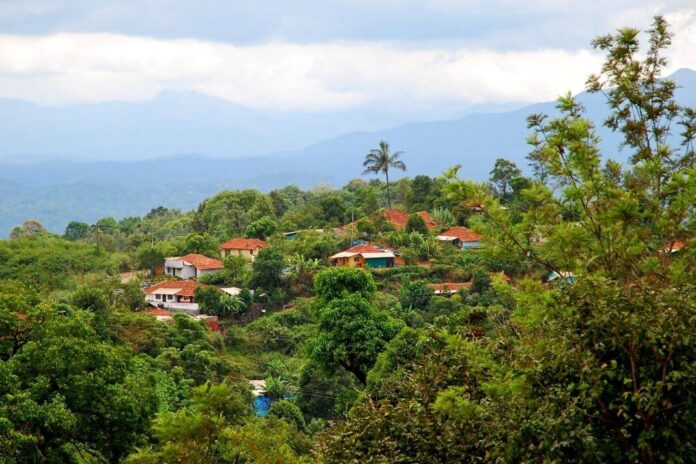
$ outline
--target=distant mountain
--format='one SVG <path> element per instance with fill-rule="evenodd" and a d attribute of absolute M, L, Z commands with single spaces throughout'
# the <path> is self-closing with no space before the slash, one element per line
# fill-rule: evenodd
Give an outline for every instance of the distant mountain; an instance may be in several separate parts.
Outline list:
<path fill-rule="evenodd" d="M 59 107 L 46 107 L 23 101 L 0 98 L 0 162 L 20 162 L 62 159 L 91 161 L 104 160 L 142 160 L 196 152 L 209 157 L 235 158 L 267 155 L 279 151 L 300 149 L 310 144 L 356 130 L 374 130 L 401 124 L 415 120 L 442 119 L 445 115 L 407 112 L 394 110 L 354 109 L 331 111 L 271 111 L 257 110 L 202 94 L 165 92 L 148 101 L 77 104 Z M 473 106 L 464 113 L 478 109 Z M 492 105 L 483 108 L 500 108 Z"/>
<path fill-rule="evenodd" d="M 69 220 L 93 221 L 104 216 L 142 215 L 155 206 L 192 208 L 205 197 L 225 188 L 252 188 L 267 190 L 293 183 L 306 188 L 322 183 L 340 185 L 360 175 L 363 156 L 381 140 L 388 140 L 395 149 L 404 150 L 409 176 L 420 174 L 437 175 L 454 164 L 462 164 L 461 175 L 482 181 L 487 178 L 496 158 L 501 157 L 514 161 L 522 168 L 527 168 L 525 157 L 528 152 L 526 118 L 531 113 L 541 112 L 554 114 L 554 102 L 541 103 L 506 112 L 469 114 L 457 119 L 406 124 L 390 129 L 349 133 L 297 150 L 288 150 L 265 156 L 243 156 L 236 159 L 214 159 L 209 155 L 223 155 L 229 150 L 244 154 L 236 148 L 247 143 L 247 152 L 264 152 L 283 143 L 286 148 L 308 136 L 302 125 L 271 118 L 270 122 L 253 118 L 260 113 L 241 108 L 236 118 L 218 108 L 219 101 L 202 102 L 196 97 L 198 110 L 190 110 L 191 104 L 172 103 L 171 112 L 158 108 L 146 117 L 138 110 L 132 121 L 112 129 L 116 142 L 107 150 L 102 142 L 99 149 L 111 153 L 131 149 L 140 154 L 168 149 L 170 153 L 203 153 L 207 156 L 185 155 L 137 161 L 48 161 L 40 163 L 0 163 L 0 237 L 25 219 L 36 219 L 52 230 L 61 232 Z M 31 147 L 31 130 L 37 130 L 34 155 L 68 155 L 63 150 L 90 129 L 83 114 L 79 120 L 88 127 L 74 127 L 75 121 L 62 119 L 59 110 L 42 122 L 50 125 L 42 132 L 18 122 L 31 120 L 32 105 L 13 101 L 16 110 L 9 111 L 6 101 L 0 103 L 0 136 L 3 141 L 0 154 Z M 578 97 L 588 110 L 588 116 L 598 124 L 604 154 L 623 161 L 627 154 L 617 151 L 620 137 L 600 125 L 607 114 L 602 96 L 583 94 Z M 670 76 L 680 87 L 676 96 L 682 104 L 696 107 L 696 71 L 683 69 Z M 170 140 L 153 149 L 147 131 L 165 130 L 178 117 L 187 123 L 172 126 Z M 273 130 L 290 135 L 254 145 L 252 135 L 256 129 L 259 134 L 276 123 L 284 126 Z M 126 104 L 109 104 L 102 107 L 105 112 L 125 111 L 126 116 L 134 109 Z M 187 150 L 207 131 L 212 135 L 205 142 L 206 151 Z M 237 123 L 239 131 L 226 134 L 223 129 Z M 107 129 L 100 124 L 97 133 L 104 137 Z M 85 114 L 93 116 L 95 108 L 84 108 Z M 298 132 L 295 142 L 289 142 L 294 129 Z M 19 137 L 5 123 L 15 124 Z M 139 121 L 142 116 L 149 122 L 141 127 Z M 337 123 L 341 116 L 336 116 L 328 125 Z M 178 96 L 170 95 L 161 98 L 177 100 Z"/>

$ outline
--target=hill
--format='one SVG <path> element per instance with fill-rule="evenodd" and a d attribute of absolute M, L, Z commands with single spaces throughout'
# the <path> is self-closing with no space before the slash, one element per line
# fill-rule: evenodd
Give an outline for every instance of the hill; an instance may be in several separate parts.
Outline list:
<path fill-rule="evenodd" d="M 454 164 L 462 164 L 462 175 L 477 180 L 486 179 L 495 159 L 503 157 L 515 162 L 522 168 L 526 168 L 526 116 L 536 112 L 554 113 L 554 102 L 546 102 L 507 112 L 470 114 L 456 119 L 406 124 L 386 130 L 354 132 L 320 142 L 299 150 L 285 151 L 270 155 L 230 159 L 189 155 L 134 161 L 54 161 L 39 163 L 0 163 L 0 235 L 6 235 L 12 227 L 29 218 L 37 219 L 51 230 L 61 231 L 69 220 L 74 219 L 90 222 L 105 216 L 120 217 L 147 212 L 153 205 L 183 208 L 191 208 L 208 195 L 225 188 L 254 188 L 267 190 L 293 183 L 305 188 L 324 183 L 339 185 L 360 175 L 362 156 L 382 139 L 388 140 L 394 148 L 406 151 L 404 158 L 411 171 L 435 176 Z M 171 130 L 171 153 L 181 152 L 206 131 L 217 134 L 200 146 L 211 151 L 190 153 L 220 154 L 239 142 L 233 132 L 227 137 L 219 129 L 230 121 L 215 111 L 217 103 L 210 101 L 193 112 L 201 118 L 187 134 L 181 127 Z M 620 138 L 600 125 L 606 113 L 603 97 L 584 93 L 578 97 L 598 126 L 604 153 L 614 153 L 614 158 L 624 160 L 624 155 L 616 150 Z M 113 136 L 123 145 L 120 149 L 140 153 L 147 144 L 149 126 L 135 127 L 125 126 L 113 129 Z M 683 105 L 696 106 L 696 71 L 683 69 L 670 76 L 680 87 L 676 97 Z M 85 128 L 72 127 L 66 120 L 66 128 L 51 129 L 63 134 L 56 139 L 56 151 L 67 140 L 77 139 Z M 181 114 L 174 112 L 160 115 L 156 112 L 148 116 L 149 123 L 166 125 Z M 4 123 L 11 119 L 6 113 L 0 125 L 5 145 L 19 147 L 18 137 L 8 137 L 10 131 Z M 278 133 L 295 131 L 295 125 L 277 119 Z M 21 110 L 26 104 L 17 104 L 16 120 L 28 117 Z M 249 146 L 253 131 L 239 128 Z M 255 145 L 260 153 L 274 144 Z M 260 130 L 269 124 L 255 125 L 249 119 L 248 124 Z M 179 112 L 188 105 L 178 106 Z"/>

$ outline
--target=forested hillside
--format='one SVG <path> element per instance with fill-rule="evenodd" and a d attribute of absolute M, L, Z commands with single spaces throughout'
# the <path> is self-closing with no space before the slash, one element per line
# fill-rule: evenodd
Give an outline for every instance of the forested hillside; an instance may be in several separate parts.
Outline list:
<path fill-rule="evenodd" d="M 221 191 L 189 211 L 156 207 L 143 217 L 103 218 L 92 224 L 73 220 L 59 236 L 32 220 L 13 229 L 10 239 L 0 241 L 0 463 L 339 463 L 548 462 L 687 463 L 696 461 L 696 157 L 696 111 L 674 101 L 675 83 L 661 76 L 670 39 L 667 23 L 657 16 L 643 48 L 633 28 L 595 39 L 594 47 L 605 55 L 604 66 L 587 80 L 587 91 L 606 100 L 608 126 L 620 139 L 630 159 L 621 165 L 601 151 L 595 126 L 570 94 L 557 100 L 557 115 L 532 114 L 527 117 L 529 156 L 534 175 L 527 175 L 512 161 L 497 159 L 486 182 L 469 181 L 459 165 L 433 178 L 410 170 L 408 155 L 383 142 L 366 156 L 363 168 L 374 178 L 353 180 L 340 188 Z M 195 289 L 184 302 L 196 301 L 201 313 L 167 308 L 184 281 Z M 175 263 L 196 267 L 196 277 L 185 281 L 176 277 Z M 403 168 L 411 177 L 388 177 Z"/>

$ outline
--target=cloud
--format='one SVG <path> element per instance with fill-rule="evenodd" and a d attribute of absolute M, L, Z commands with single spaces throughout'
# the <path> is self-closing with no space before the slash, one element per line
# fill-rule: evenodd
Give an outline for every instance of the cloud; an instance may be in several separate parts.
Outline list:
<path fill-rule="evenodd" d="M 165 90 L 198 92 L 255 108 L 283 110 L 321 110 L 376 105 L 408 109 L 490 102 L 528 102 L 551 99 L 567 91 L 581 91 L 586 74 L 598 70 L 602 58 L 586 49 L 566 50 L 552 48 L 521 51 L 503 51 L 463 46 L 419 46 L 413 42 L 355 41 L 312 43 L 278 42 L 242 45 L 192 39 L 161 39 L 113 34 L 78 33 L 41 36 L 0 35 L 0 96 L 27 100 L 42 104 L 59 105 L 78 102 L 131 101 L 149 99 Z M 679 60 L 675 67 L 696 66 L 691 49 L 674 51 Z M 676 18 L 683 29 L 693 31 L 693 15 Z M 679 43 L 679 47 L 693 46 L 693 39 L 688 38 Z"/>

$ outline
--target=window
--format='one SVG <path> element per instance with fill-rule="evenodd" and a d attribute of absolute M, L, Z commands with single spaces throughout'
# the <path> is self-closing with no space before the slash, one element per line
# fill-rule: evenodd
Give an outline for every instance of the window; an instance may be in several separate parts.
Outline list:
<path fill-rule="evenodd" d="M 173 295 L 169 294 L 171 295 L 168 295 L 168 300 L 173 300 Z"/>
<path fill-rule="evenodd" d="M 160 300 L 161 299 L 161 295 L 159 294 L 155 294 L 155 298 L 156 300 Z"/>
<path fill-rule="evenodd" d="M 357 256 L 353 258 L 354 260 L 354 262 L 358 262 L 360 261 L 360 257 L 358 256 Z"/>

